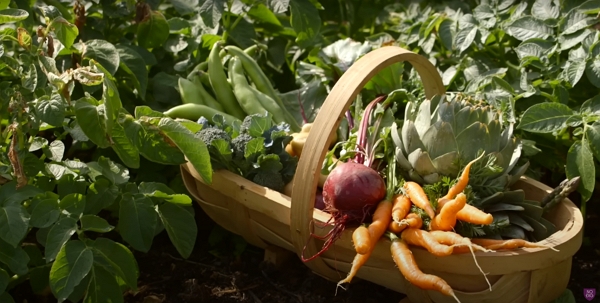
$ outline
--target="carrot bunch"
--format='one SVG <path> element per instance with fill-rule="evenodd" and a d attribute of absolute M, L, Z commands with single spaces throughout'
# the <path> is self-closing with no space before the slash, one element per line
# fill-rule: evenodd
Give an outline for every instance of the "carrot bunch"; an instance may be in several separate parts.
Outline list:
<path fill-rule="evenodd" d="M 410 181 L 404 182 L 401 194 L 389 195 L 377 205 L 370 224 L 364 224 L 354 230 L 352 238 L 356 252 L 351 269 L 346 278 L 338 282 L 338 286 L 351 281 L 361 267 L 366 263 L 380 239 L 385 235 L 391 240 L 390 252 L 394 261 L 405 278 L 414 285 L 423 289 L 436 290 L 448 296 L 452 296 L 459 302 L 452 289 L 443 279 L 434 275 L 422 273 L 415 261 L 409 246 L 422 247 L 435 256 L 442 257 L 454 254 L 470 252 L 477 267 L 484 276 L 491 292 L 491 285 L 485 274 L 477 262 L 475 251 L 487 252 L 504 249 L 514 249 L 524 247 L 547 247 L 542 245 L 519 239 L 503 240 L 481 239 L 471 239 L 460 235 L 453 230 L 458 221 L 466 222 L 479 225 L 488 225 L 493 223 L 492 215 L 483 211 L 478 208 L 467 203 L 467 196 L 464 192 L 468 184 L 471 167 L 478 158 L 467 164 L 456 182 L 451 186 L 446 194 L 437 200 L 437 207 L 434 208 L 423 188 L 420 184 Z M 430 220 L 428 228 L 424 229 L 423 221 L 427 216 Z M 413 212 L 413 207 L 419 208 L 423 212 Z"/>

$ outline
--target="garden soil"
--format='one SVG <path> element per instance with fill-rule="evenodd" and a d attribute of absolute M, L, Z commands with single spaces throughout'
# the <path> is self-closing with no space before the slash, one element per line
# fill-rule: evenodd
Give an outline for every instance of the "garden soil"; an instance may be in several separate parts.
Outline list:
<path fill-rule="evenodd" d="M 182 303 L 211 302 L 218 303 L 241 302 L 264 303 L 355 303 L 397 303 L 405 296 L 380 286 L 357 278 L 350 284 L 336 290 L 336 284 L 328 281 L 314 274 L 297 258 L 293 257 L 277 269 L 263 262 L 263 251 L 255 247 L 245 245 L 236 236 L 226 232 L 205 215 L 199 207 L 195 205 L 198 236 L 193 253 L 187 260 L 183 260 L 170 242 L 165 231 L 155 238 L 151 250 L 147 253 L 134 252 L 139 265 L 140 273 L 137 291 L 125 293 L 125 303 Z M 574 257 L 569 286 L 578 302 L 589 302 L 583 296 L 583 288 L 595 288 L 600 292 L 600 204 L 590 201 L 588 208 L 588 216 L 586 230 L 586 243 Z M 31 295 L 28 282 L 11 291 L 17 303 L 53 303 L 57 301 L 50 296 Z M 600 297 L 593 300 L 600 303 Z"/>

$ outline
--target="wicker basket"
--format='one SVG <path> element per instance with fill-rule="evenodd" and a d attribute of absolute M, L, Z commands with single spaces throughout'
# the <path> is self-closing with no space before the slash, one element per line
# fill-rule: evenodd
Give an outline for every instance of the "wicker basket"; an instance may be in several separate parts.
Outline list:
<path fill-rule="evenodd" d="M 291 197 L 258 185 L 231 172 L 222 170 L 214 172 L 212 185 L 205 184 L 190 163 L 182 165 L 181 169 L 186 187 L 201 207 L 213 220 L 226 229 L 242 236 L 251 244 L 263 248 L 275 246 L 300 254 L 305 247 L 305 257 L 316 253 L 324 242 L 313 239 L 309 240 L 309 227 L 312 220 L 326 222 L 330 215 L 314 208 L 314 201 L 320 169 L 329 142 L 345 112 L 367 81 L 382 69 L 396 62 L 406 61 L 412 65 L 421 77 L 427 98 L 445 92 L 439 73 L 433 65 L 424 57 L 396 46 L 386 46 L 370 52 L 353 64 L 338 81 L 328 96 L 314 122 L 313 131 L 309 134 L 297 170 Z M 559 252 L 548 249 L 521 249 L 512 251 L 488 253 L 477 253 L 478 262 L 491 280 L 493 291 L 489 291 L 484 278 L 476 267 L 470 254 L 453 255 L 445 257 L 435 257 L 423 249 L 413 248 L 414 256 L 423 272 L 439 275 L 452 286 L 462 303 L 506 302 L 548 302 L 559 296 L 566 288 L 569 279 L 572 257 L 581 246 L 583 219 L 577 207 L 567 198 L 545 217 L 555 224 L 558 231 L 542 242 L 557 248 Z M 456 302 L 452 299 L 434 291 L 424 291 L 407 282 L 391 259 L 388 240 L 381 240 L 367 263 L 358 272 L 358 277 L 405 294 L 411 302 Z M 349 270 L 355 253 L 351 239 L 352 229 L 348 228 L 336 243 L 320 257 L 305 264 L 316 274 L 336 282 L 343 278 Z M 551 189 L 547 185 L 522 177 L 513 187 L 524 189 L 527 199 L 540 201 Z M 318 234 L 325 234 L 329 228 L 314 228 Z"/>

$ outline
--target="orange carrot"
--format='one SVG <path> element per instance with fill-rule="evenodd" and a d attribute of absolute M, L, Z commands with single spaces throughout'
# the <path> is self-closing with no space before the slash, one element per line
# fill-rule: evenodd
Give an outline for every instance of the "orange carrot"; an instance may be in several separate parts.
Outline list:
<path fill-rule="evenodd" d="M 463 193 L 459 193 L 454 199 L 449 201 L 443 205 L 438 215 L 434 217 L 431 221 L 430 228 L 432 230 L 439 230 L 448 231 L 453 230 L 456 223 L 457 218 L 457 214 L 466 204 L 466 195 Z"/>
<path fill-rule="evenodd" d="M 352 235 L 352 238 L 357 254 L 366 254 L 370 249 L 372 245 L 368 229 L 365 225 L 361 225 L 355 229 Z"/>
<path fill-rule="evenodd" d="M 493 216 L 490 214 L 483 211 L 476 207 L 469 204 L 466 204 L 457 214 L 457 220 L 474 224 L 487 225 L 491 224 L 493 221 Z"/>
<path fill-rule="evenodd" d="M 453 246 L 453 251 L 460 247 L 467 247 L 471 253 L 476 266 L 483 275 L 489 287 L 490 291 L 492 291 L 492 287 L 486 275 L 478 263 L 474 251 L 475 247 L 484 251 L 490 251 L 478 245 L 472 244 L 469 238 L 463 237 L 458 234 L 454 232 L 437 230 L 429 231 L 429 233 L 432 237 L 441 244 Z"/>
<path fill-rule="evenodd" d="M 388 231 L 394 233 L 394 234 L 398 234 L 408 226 L 404 225 L 400 225 L 396 222 L 392 220 L 391 220 L 389 225 L 388 227 Z"/>
<path fill-rule="evenodd" d="M 406 217 L 406 218 L 400 221 L 399 225 L 404 225 L 409 227 L 410 228 L 420 229 L 422 226 L 423 221 L 421 217 L 418 214 L 414 213 L 409 213 Z"/>
<path fill-rule="evenodd" d="M 408 196 L 407 196 L 403 194 L 397 194 L 393 199 L 392 218 L 395 222 L 399 223 L 402 219 L 406 217 L 410 210 L 412 203 Z"/>
<path fill-rule="evenodd" d="M 370 245 L 364 254 L 359 253 L 357 248 L 357 253 L 352 264 L 351 269 L 346 278 L 338 282 L 338 286 L 344 283 L 349 283 L 359 270 L 367 261 L 378 241 L 387 229 L 391 221 L 392 203 L 390 200 L 385 199 L 378 204 L 373 214 L 372 222 L 367 228 L 370 241 Z"/>
<path fill-rule="evenodd" d="M 373 214 L 372 222 L 368 227 L 369 235 L 372 242 L 372 246 L 375 246 L 377 242 L 383 235 L 387 229 L 391 220 L 392 206 L 392 201 L 385 199 L 378 204 Z"/>
<path fill-rule="evenodd" d="M 457 182 L 452 186 L 449 189 L 447 193 L 443 198 L 449 199 L 449 200 L 453 199 L 467 187 L 469 180 L 469 176 L 471 168 L 472 165 L 484 155 L 483 152 L 479 157 L 469 162 L 465 167 Z"/>
<path fill-rule="evenodd" d="M 511 239 L 507 240 L 491 239 L 475 238 L 470 241 L 476 244 L 480 245 L 488 249 L 495 250 L 513 249 L 522 248 L 549 248 L 555 251 L 559 251 L 551 246 L 535 243 L 530 242 L 523 239 Z"/>
<path fill-rule="evenodd" d="M 453 254 L 465 252 L 469 252 L 468 246 L 470 246 L 475 250 L 485 252 L 493 252 L 493 250 L 488 249 L 479 245 L 473 243 L 469 238 L 461 236 L 455 232 L 450 231 L 446 231 L 434 230 L 429 232 L 438 242 L 445 245 L 454 246 Z"/>
<path fill-rule="evenodd" d="M 366 263 L 370 256 L 373 250 L 369 250 L 366 254 L 356 254 L 354 260 L 353 258 L 352 266 L 346 277 L 342 280 L 340 280 L 337 284 L 337 286 L 340 286 L 345 283 L 350 283 L 353 278 L 355 277 L 358 272 L 359 269 Z"/>
<path fill-rule="evenodd" d="M 490 225 L 493 221 L 493 216 L 490 214 L 485 212 L 474 206 L 467 203 L 464 206 L 456 215 L 457 220 L 474 224 L 483 225 Z M 445 199 L 439 199 L 438 202 L 438 210 L 441 211 L 441 208 L 451 200 Z"/>
<path fill-rule="evenodd" d="M 425 290 L 435 290 L 445 295 L 454 297 L 458 303 L 460 302 L 447 282 L 437 276 L 423 273 L 419 268 L 409 247 L 404 240 L 392 236 L 392 242 L 390 248 L 392 258 L 402 274 L 409 282 L 418 287 Z"/>
<path fill-rule="evenodd" d="M 423 221 L 419 215 L 415 213 L 409 213 L 404 219 L 400 220 L 400 222 L 391 221 L 388 230 L 396 234 L 398 234 L 407 228 L 413 228 L 420 229 L 422 226 Z"/>
<path fill-rule="evenodd" d="M 413 228 L 409 228 L 404 230 L 401 234 L 401 238 L 409 244 L 411 245 L 420 246 L 428 250 L 432 254 L 436 256 L 447 256 L 452 254 L 453 248 L 452 246 L 445 245 L 440 243 L 436 241 L 434 237 L 430 235 L 427 231 Z"/>
<path fill-rule="evenodd" d="M 403 188 L 413 204 L 418 207 L 424 210 L 430 218 L 434 218 L 435 214 L 434 210 L 429 200 L 422 187 L 417 183 L 412 181 L 408 181 L 404 183 Z"/>

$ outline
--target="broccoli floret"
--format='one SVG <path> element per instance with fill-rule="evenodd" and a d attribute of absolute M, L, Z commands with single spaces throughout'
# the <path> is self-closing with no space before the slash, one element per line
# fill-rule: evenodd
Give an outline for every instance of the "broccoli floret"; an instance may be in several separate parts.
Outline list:
<path fill-rule="evenodd" d="M 212 142 L 217 139 L 222 139 L 229 143 L 231 142 L 231 137 L 228 133 L 221 129 L 214 127 L 210 127 L 208 128 L 204 128 L 196 133 L 194 137 L 201 139 L 207 146 L 211 146 Z"/>
<path fill-rule="evenodd" d="M 269 171 L 261 170 L 256 173 L 252 180 L 255 183 L 269 188 L 277 191 L 282 192 L 285 186 L 283 179 L 280 173 L 273 172 Z"/>
<path fill-rule="evenodd" d="M 249 141 L 253 139 L 253 137 L 247 133 L 243 133 L 238 136 L 231 141 L 232 146 L 234 154 L 235 157 L 239 158 L 243 158 L 245 153 L 245 148 Z"/>
<path fill-rule="evenodd" d="M 247 133 L 250 128 L 252 120 L 252 117 L 262 117 L 265 115 L 257 114 L 253 114 L 245 117 L 241 124 L 240 129 L 240 133 Z"/>

